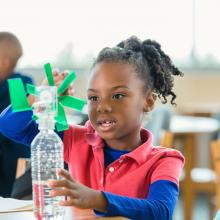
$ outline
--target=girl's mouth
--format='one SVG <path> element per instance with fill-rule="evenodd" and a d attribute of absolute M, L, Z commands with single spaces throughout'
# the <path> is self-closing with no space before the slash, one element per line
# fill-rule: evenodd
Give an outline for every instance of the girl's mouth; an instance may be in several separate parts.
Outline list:
<path fill-rule="evenodd" d="M 108 131 L 112 130 L 115 126 L 116 125 L 116 121 L 104 120 L 100 121 L 98 121 L 98 125 L 100 130 L 105 132 Z"/>

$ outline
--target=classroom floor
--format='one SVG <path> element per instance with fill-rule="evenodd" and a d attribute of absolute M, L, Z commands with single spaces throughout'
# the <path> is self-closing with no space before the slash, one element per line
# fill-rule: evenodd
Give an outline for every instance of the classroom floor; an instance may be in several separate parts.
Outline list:
<path fill-rule="evenodd" d="M 200 194 L 202 195 L 199 195 L 196 201 L 195 207 L 193 215 L 193 219 L 191 220 L 208 220 L 210 219 L 209 208 L 210 207 L 208 203 L 206 195 Z M 173 217 L 173 220 L 183 220 L 183 216 L 182 201 L 181 196 L 180 198 L 175 209 Z"/>

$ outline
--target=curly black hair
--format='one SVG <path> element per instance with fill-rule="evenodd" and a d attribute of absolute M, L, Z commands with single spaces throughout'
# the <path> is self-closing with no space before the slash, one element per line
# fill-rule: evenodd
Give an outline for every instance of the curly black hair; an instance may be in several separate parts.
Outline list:
<path fill-rule="evenodd" d="M 183 77 L 183 74 L 178 68 L 174 66 L 169 56 L 162 51 L 159 43 L 155 41 L 149 39 L 141 41 L 135 36 L 133 36 L 121 42 L 115 47 L 111 48 L 107 47 L 101 50 L 94 62 L 93 67 L 97 64 L 101 62 L 124 62 L 133 65 L 137 73 L 139 73 L 142 78 L 146 82 L 145 85 L 146 89 L 150 89 L 157 94 L 160 100 L 162 96 L 162 103 L 167 103 L 167 97 L 171 95 L 171 104 L 175 104 L 174 101 L 177 95 L 173 92 L 174 80 L 173 76 L 178 75 Z"/>

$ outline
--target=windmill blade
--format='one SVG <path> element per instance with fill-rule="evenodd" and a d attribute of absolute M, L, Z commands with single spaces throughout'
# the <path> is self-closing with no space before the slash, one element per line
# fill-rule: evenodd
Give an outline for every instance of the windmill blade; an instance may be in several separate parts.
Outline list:
<path fill-rule="evenodd" d="M 19 78 L 15 79 L 9 79 L 8 81 L 10 97 L 11 102 L 13 111 L 16 112 L 24 111 L 29 110 L 31 110 L 31 108 L 29 104 L 27 99 L 25 89 L 22 80 Z"/>
<path fill-rule="evenodd" d="M 28 84 L 26 84 L 27 89 L 27 93 L 33 95 L 37 94 L 36 93 L 36 86 L 35 86 L 31 84 L 26 83 Z"/>
<path fill-rule="evenodd" d="M 10 79 L 8 80 L 10 96 L 12 106 L 12 110 L 15 112 L 30 110 L 32 109 L 29 104 L 26 95 L 25 89 L 21 79 Z M 57 120 L 56 127 L 58 131 L 68 130 L 68 125 L 64 109 L 64 106 L 75 109 L 81 111 L 85 105 L 86 101 L 82 99 L 66 95 L 67 96 L 59 96 L 58 101 L 58 111 L 56 117 L 56 122 Z M 59 87 L 58 90 L 58 95 L 62 94 L 75 79 L 76 75 L 72 70 L 66 77 Z M 50 63 L 48 63 L 44 65 L 44 66 L 49 86 L 53 86 L 55 85 L 52 71 Z M 35 95 L 36 87 L 36 86 L 31 84 L 27 84 L 27 92 L 30 94 Z M 32 119 L 37 121 L 38 117 L 35 115 L 33 115 Z"/>
<path fill-rule="evenodd" d="M 85 100 L 78 98 L 66 95 L 67 96 L 60 96 L 59 99 L 59 103 L 60 103 L 65 106 L 71 108 L 81 111 L 82 111 L 83 108 L 86 102 Z"/>
<path fill-rule="evenodd" d="M 55 117 L 57 122 L 56 125 L 57 132 L 58 131 L 63 131 L 68 129 L 68 127 L 69 127 L 67 122 L 65 113 L 64 108 L 59 102 L 58 104 L 58 112 L 56 117 Z"/>
<path fill-rule="evenodd" d="M 33 114 L 32 116 L 32 120 L 38 120 L 39 118 L 39 117 Z"/>
<path fill-rule="evenodd" d="M 46 74 L 49 86 L 54 86 L 55 85 L 53 76 L 52 69 L 50 63 L 48 63 L 44 65 L 44 67 Z"/>
<path fill-rule="evenodd" d="M 76 75 L 72 70 L 65 78 L 58 88 L 58 95 L 62 94 L 69 86 L 75 79 L 76 77 Z"/>

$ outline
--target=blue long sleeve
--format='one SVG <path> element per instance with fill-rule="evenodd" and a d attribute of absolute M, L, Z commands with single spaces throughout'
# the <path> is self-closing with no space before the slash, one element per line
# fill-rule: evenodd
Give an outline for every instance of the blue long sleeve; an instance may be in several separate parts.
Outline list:
<path fill-rule="evenodd" d="M 30 110 L 31 111 L 16 112 L 16 113 L 12 111 L 11 106 L 8 106 L 0 115 L 0 131 L 2 134 L 10 139 L 14 140 L 15 142 L 22 143 L 22 144 L 30 146 L 31 143 L 34 138 L 37 134 L 39 132 L 37 123 L 34 121 L 32 119 L 33 112 Z M 63 140 L 63 132 L 57 132 L 57 133 Z"/>
<path fill-rule="evenodd" d="M 0 132 L 5 136 L 19 143 L 25 144 L 26 145 L 30 145 L 32 141 L 36 135 L 39 131 L 36 122 L 32 120 L 32 116 L 33 114 L 31 110 L 30 111 L 18 112 L 17 113 L 13 112 L 12 111 L 11 106 L 9 106 L 1 113 L 0 118 Z"/>
<path fill-rule="evenodd" d="M 148 219 L 151 220 L 170 220 L 172 217 L 173 211 L 175 207 L 178 197 L 178 186 L 174 183 L 170 181 L 164 180 L 159 180 L 150 185 L 148 197 L 145 199 L 140 199 L 132 198 L 124 196 L 121 196 L 107 192 L 103 192 L 108 202 L 108 207 L 107 212 L 103 215 L 108 216 L 123 216 L 131 219 L 144 220 Z"/>

